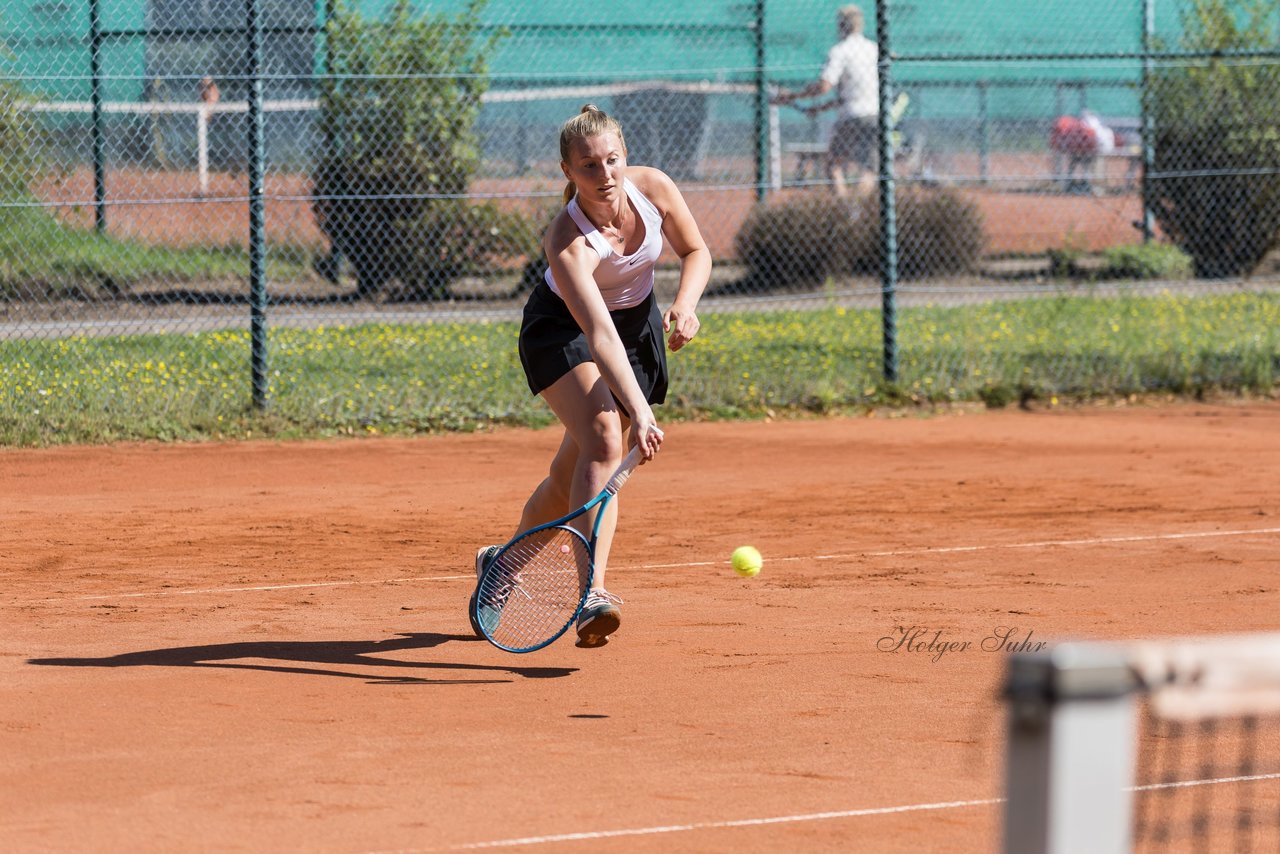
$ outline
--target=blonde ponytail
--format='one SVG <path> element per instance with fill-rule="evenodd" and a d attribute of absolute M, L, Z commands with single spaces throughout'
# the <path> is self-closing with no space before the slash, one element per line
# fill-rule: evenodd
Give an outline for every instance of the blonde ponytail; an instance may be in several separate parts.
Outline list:
<path fill-rule="evenodd" d="M 617 137 L 624 153 L 626 152 L 626 143 L 620 123 L 593 104 L 589 104 L 583 106 L 578 114 L 568 120 L 562 125 L 559 140 L 561 160 L 566 163 L 570 158 L 572 143 L 580 139 L 585 139 L 613 132 Z M 563 194 L 564 204 L 568 204 L 576 192 L 575 186 L 571 180 L 566 186 Z"/>

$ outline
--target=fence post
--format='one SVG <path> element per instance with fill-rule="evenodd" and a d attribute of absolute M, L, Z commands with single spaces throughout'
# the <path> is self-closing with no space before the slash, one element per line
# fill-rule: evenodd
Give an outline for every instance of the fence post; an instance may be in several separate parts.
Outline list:
<path fill-rule="evenodd" d="M 262 56 L 262 30 L 257 0 L 245 0 L 246 15 L 248 96 L 247 101 L 249 136 L 248 166 L 249 198 L 249 256 L 250 272 L 252 406 L 256 410 L 266 409 L 267 401 L 267 383 L 264 195 L 263 191 L 265 147 L 264 142 Z"/>
<path fill-rule="evenodd" d="M 1142 153 L 1141 196 L 1142 210 L 1141 225 L 1144 244 L 1150 243 L 1153 237 L 1154 226 L 1153 222 L 1150 175 L 1154 160 L 1154 126 L 1151 106 L 1152 60 L 1151 54 L 1155 30 L 1154 0 L 1142 0 L 1142 49 L 1143 55 L 1140 103 L 1141 117 L 1141 141 Z"/>
<path fill-rule="evenodd" d="M 984 186 L 989 182 L 990 160 L 990 126 L 989 103 L 989 81 L 981 80 L 977 83 L 980 118 L 979 139 L 980 181 Z"/>
<path fill-rule="evenodd" d="M 318 101 L 326 82 L 336 94 L 336 84 L 334 80 L 334 62 L 331 26 L 336 13 L 336 0 L 324 0 L 322 11 L 323 19 L 319 28 L 323 37 L 322 76 L 313 87 Z M 325 265 L 332 282 L 336 284 L 339 280 L 342 263 L 342 255 L 335 242 L 331 241 L 329 252 Z M 528 123 L 522 121 L 520 133 L 520 164 L 528 164 L 530 157 L 525 152 Z M 331 128 L 332 138 L 323 140 L 325 144 L 337 148 L 340 141 L 339 129 Z M 519 165 L 518 168 L 525 169 L 526 165 Z M 521 110 L 525 109 L 522 101 Z"/>
<path fill-rule="evenodd" d="M 209 188 L 208 128 L 212 110 L 211 105 L 207 103 L 201 103 L 196 115 L 197 161 L 197 180 L 200 196 L 208 196 Z"/>
<path fill-rule="evenodd" d="M 107 227 L 105 198 L 106 194 L 104 118 L 102 90 L 101 55 L 103 43 L 100 10 L 100 0 L 89 0 L 91 109 L 92 113 L 92 147 L 94 194 L 95 230 L 100 234 L 105 233 Z"/>
<path fill-rule="evenodd" d="M 771 158 L 770 145 L 769 98 L 766 63 L 767 59 L 766 38 L 766 0 L 757 0 L 754 4 L 754 42 L 756 73 L 756 87 L 754 109 L 754 118 L 756 137 L 756 193 L 757 201 L 763 201 L 767 196 L 769 181 L 769 167 Z"/>
<path fill-rule="evenodd" d="M 893 98 L 891 70 L 892 61 L 888 6 L 887 0 L 876 0 L 876 21 L 878 56 L 879 113 L 878 120 L 879 182 L 879 200 L 881 235 L 882 283 L 883 374 L 886 383 L 893 384 L 898 381 L 898 361 L 896 299 L 896 289 L 898 269 L 892 129 L 889 124 Z"/>

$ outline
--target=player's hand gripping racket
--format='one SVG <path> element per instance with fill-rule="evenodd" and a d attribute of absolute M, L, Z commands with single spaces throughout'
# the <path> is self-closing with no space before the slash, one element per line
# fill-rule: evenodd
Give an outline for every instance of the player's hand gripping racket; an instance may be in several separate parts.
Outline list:
<path fill-rule="evenodd" d="M 643 458 L 639 446 L 631 450 L 610 478 L 603 490 L 586 504 L 563 517 L 521 533 L 504 546 L 483 569 L 470 605 L 472 622 L 493 645 L 510 652 L 525 653 L 545 647 L 561 636 L 573 623 L 585 601 L 594 573 L 594 552 L 601 523 L 609 503 Z M 589 539 L 568 523 L 598 508 Z"/>

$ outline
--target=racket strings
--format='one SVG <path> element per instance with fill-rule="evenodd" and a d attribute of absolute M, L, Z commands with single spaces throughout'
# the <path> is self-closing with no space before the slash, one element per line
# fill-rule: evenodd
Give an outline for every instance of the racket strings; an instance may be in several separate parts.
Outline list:
<path fill-rule="evenodd" d="M 556 527 L 533 532 L 513 542 L 497 555 L 482 577 L 479 592 L 479 618 L 491 639 L 501 646 L 513 649 L 527 649 L 537 647 L 563 630 L 574 614 L 591 577 L 591 557 L 588 545 L 580 533 L 566 527 Z"/>

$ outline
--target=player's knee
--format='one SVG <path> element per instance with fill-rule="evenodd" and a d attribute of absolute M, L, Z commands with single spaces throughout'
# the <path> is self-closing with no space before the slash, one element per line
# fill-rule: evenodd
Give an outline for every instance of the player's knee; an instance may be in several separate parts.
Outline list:
<path fill-rule="evenodd" d="M 590 460 L 608 463 L 615 463 L 621 460 L 625 450 L 625 442 L 620 421 L 610 413 L 603 413 L 593 421 L 591 436 L 581 450 Z"/>

